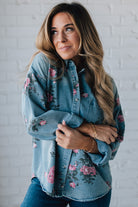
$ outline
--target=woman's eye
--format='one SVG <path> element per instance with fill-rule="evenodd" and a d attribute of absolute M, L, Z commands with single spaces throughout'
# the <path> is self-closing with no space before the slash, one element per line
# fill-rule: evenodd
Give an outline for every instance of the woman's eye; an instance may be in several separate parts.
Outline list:
<path fill-rule="evenodd" d="M 75 29 L 72 27 L 68 27 L 67 26 L 66 31 L 73 31 Z"/>
<path fill-rule="evenodd" d="M 52 30 L 51 32 L 51 36 L 52 35 L 56 34 L 57 31 L 56 30 Z"/>

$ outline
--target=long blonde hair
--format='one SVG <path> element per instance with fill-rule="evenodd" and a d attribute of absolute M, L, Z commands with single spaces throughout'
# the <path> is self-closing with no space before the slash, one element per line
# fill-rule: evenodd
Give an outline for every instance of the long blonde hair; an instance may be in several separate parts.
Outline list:
<path fill-rule="evenodd" d="M 71 2 L 73 3 L 62 3 L 55 6 L 49 13 L 46 17 L 41 27 L 36 39 L 36 46 L 38 50 L 33 56 L 34 57 L 37 53 L 41 52 L 47 56 L 52 62 L 54 64 L 58 67 L 62 68 L 62 72 L 61 77 L 63 75 L 65 66 L 64 62 L 61 57 L 57 54 L 52 42 L 51 35 L 51 25 L 53 17 L 58 13 L 63 12 L 68 13 L 71 17 L 80 37 L 80 45 L 81 51 L 79 55 L 84 59 L 86 72 L 85 74 L 86 80 L 91 89 L 95 96 L 100 107 L 103 110 L 104 118 L 103 124 L 109 124 L 113 125 L 114 123 L 113 115 L 114 101 L 113 89 L 111 77 L 106 73 L 103 67 L 103 58 L 104 54 L 102 44 L 95 26 L 87 10 L 79 3 Z"/>

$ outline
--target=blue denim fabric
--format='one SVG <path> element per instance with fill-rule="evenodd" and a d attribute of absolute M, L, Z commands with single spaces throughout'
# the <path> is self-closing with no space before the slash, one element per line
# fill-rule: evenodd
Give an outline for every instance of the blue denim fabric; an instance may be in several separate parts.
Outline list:
<path fill-rule="evenodd" d="M 48 195 L 44 192 L 43 192 L 39 181 L 37 178 L 33 178 L 32 182 L 28 190 L 23 202 L 20 207 L 66 207 L 68 203 L 70 207 L 109 207 L 111 196 L 111 190 L 104 196 L 94 201 L 84 202 L 75 201 L 64 197 L 60 198 L 54 198 Z"/>
<path fill-rule="evenodd" d="M 99 106 L 95 97 L 90 88 L 85 80 L 85 67 L 78 74 L 74 62 L 70 60 L 65 60 L 66 68 L 62 77 L 58 80 L 52 79 L 60 75 L 61 71 L 50 64 L 48 58 L 41 53 L 38 53 L 35 57 L 31 65 L 24 83 L 22 98 L 22 111 L 27 130 L 27 131 L 33 138 L 33 152 L 32 173 L 32 177 L 37 177 L 39 180 L 43 190 L 50 196 L 60 197 L 67 197 L 73 200 L 80 201 L 92 201 L 104 196 L 104 195 L 108 193 L 111 188 L 112 179 L 110 170 L 109 161 L 114 158 L 118 150 L 120 143 L 123 139 L 125 126 L 120 102 L 118 92 L 114 82 L 112 79 L 114 96 L 114 112 L 113 112 L 115 123 L 119 135 L 115 142 L 109 145 L 102 141 L 96 140 L 100 154 L 96 154 L 88 153 L 82 150 L 74 150 L 64 149 L 58 146 L 57 146 L 55 133 L 58 124 L 65 120 L 68 126 L 74 128 L 78 127 L 84 122 L 91 122 L 97 124 L 103 124 L 103 111 Z"/>

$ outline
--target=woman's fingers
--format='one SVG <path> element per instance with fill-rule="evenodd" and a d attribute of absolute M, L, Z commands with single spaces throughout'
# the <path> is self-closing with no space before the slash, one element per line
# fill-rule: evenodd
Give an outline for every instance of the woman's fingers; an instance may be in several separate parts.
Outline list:
<path fill-rule="evenodd" d="M 66 125 L 65 121 L 63 121 L 62 124 L 58 124 L 58 129 L 56 131 L 56 140 L 57 144 L 61 146 L 62 147 L 67 148 L 69 147 L 70 139 L 72 132 L 71 128 Z"/>
<path fill-rule="evenodd" d="M 107 143 L 107 144 L 111 144 L 111 142 L 115 142 L 115 138 L 119 137 L 118 136 L 117 132 L 117 128 L 106 125 L 94 125 L 95 131 L 96 129 L 96 135 L 98 136 L 95 136 L 92 125 L 92 123 L 84 123 L 79 127 L 76 129 L 83 133 L 86 134 L 84 133 L 88 134 L 88 135 L 93 137 L 93 136 L 98 139 Z"/>
<path fill-rule="evenodd" d="M 107 137 L 105 137 L 103 141 L 107 143 L 108 144 L 112 144 L 110 143 L 115 142 L 115 138 L 111 135 Z M 101 139 L 101 141 L 102 141 L 102 140 Z"/>
<path fill-rule="evenodd" d="M 107 142 L 108 144 L 112 144 L 111 143 L 116 141 L 116 137 L 118 136 L 116 132 L 110 128 L 110 129 L 105 136 L 105 142 Z"/>
<path fill-rule="evenodd" d="M 111 142 L 115 142 L 117 137 L 118 137 L 117 128 L 111 127 L 111 131 L 112 129 L 110 137 Z"/>
<path fill-rule="evenodd" d="M 97 136 L 96 138 L 107 143 L 108 144 L 110 144 L 116 141 L 116 137 L 118 136 L 117 131 L 118 130 L 114 127 L 112 127 L 105 125 L 95 125 L 95 129 L 96 129 Z"/>
<path fill-rule="evenodd" d="M 118 137 L 118 133 L 112 130 L 112 135 L 115 139 L 116 138 Z"/>
<path fill-rule="evenodd" d="M 114 136 L 110 136 L 110 138 L 109 138 L 111 142 L 115 142 L 115 140 L 116 140 Z"/>
<path fill-rule="evenodd" d="M 56 141 L 58 142 L 63 140 L 65 135 L 63 133 L 61 130 L 57 129 L 56 132 Z"/>
<path fill-rule="evenodd" d="M 117 128 L 115 127 L 110 127 L 113 131 L 117 132 Z"/>
<path fill-rule="evenodd" d="M 65 122 L 62 122 L 62 124 L 58 124 L 58 129 L 56 131 L 56 135 L 57 139 L 56 137 L 57 144 L 58 144 L 62 147 L 66 149 L 79 149 L 80 146 L 84 144 L 84 135 L 83 135 L 78 131 L 69 127 L 70 126 L 67 126 Z"/>
<path fill-rule="evenodd" d="M 65 125 L 66 125 L 66 123 L 63 119 L 62 124 Z"/>
<path fill-rule="evenodd" d="M 109 137 L 108 139 L 105 140 L 107 141 L 104 141 L 108 144 L 111 144 L 111 141 Z"/>
<path fill-rule="evenodd" d="M 66 124 L 64 121 L 63 124 L 58 124 L 58 129 L 60 130 L 65 134 L 69 133 L 67 132 L 70 131 L 70 129 Z"/>

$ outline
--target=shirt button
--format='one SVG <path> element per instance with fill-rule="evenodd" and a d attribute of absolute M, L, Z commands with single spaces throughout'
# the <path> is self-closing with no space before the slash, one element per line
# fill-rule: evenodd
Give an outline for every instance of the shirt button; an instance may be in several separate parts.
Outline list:
<path fill-rule="evenodd" d="M 63 168 L 66 169 L 66 165 L 64 165 Z"/>
<path fill-rule="evenodd" d="M 64 185 L 61 185 L 61 188 L 64 188 Z"/>
<path fill-rule="evenodd" d="M 76 98 L 75 101 L 78 101 L 80 99 Z"/>

